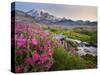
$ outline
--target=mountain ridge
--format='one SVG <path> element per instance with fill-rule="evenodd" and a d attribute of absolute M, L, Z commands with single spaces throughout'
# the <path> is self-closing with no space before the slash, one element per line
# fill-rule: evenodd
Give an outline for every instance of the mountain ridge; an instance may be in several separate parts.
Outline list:
<path fill-rule="evenodd" d="M 30 10 L 26 12 L 18 10 L 15 10 L 15 13 L 22 15 L 26 16 L 24 15 L 29 16 L 33 18 L 34 18 L 35 21 L 39 23 L 50 24 L 57 24 L 60 25 L 58 24 L 69 25 L 97 25 L 97 21 L 92 21 L 92 22 L 88 20 L 85 21 L 81 20 L 77 20 L 75 21 L 71 19 L 67 19 L 64 17 L 60 18 L 53 15 L 49 14 L 50 13 L 44 10 L 39 10 L 34 9 Z M 19 12 L 20 12 L 20 13 L 19 14 Z"/>

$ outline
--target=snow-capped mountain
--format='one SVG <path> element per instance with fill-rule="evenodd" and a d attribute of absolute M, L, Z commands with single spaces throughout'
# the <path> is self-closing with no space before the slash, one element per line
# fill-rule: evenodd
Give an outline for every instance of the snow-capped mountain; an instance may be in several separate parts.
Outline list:
<path fill-rule="evenodd" d="M 41 10 L 32 9 L 32 10 L 27 11 L 29 12 L 25 12 L 29 15 L 33 16 L 36 20 L 36 21 L 46 23 L 52 23 L 56 22 L 60 20 L 61 19 L 57 17 L 50 14 L 46 11 L 45 10 Z"/>
<path fill-rule="evenodd" d="M 29 12 L 24 12 L 19 10 L 15 10 L 16 15 L 23 16 L 27 18 L 28 18 L 28 17 L 32 19 L 30 20 L 34 19 L 34 21 L 36 21 L 38 23 L 49 24 L 49 25 L 53 24 L 60 25 L 66 25 L 64 26 L 71 25 L 91 25 L 92 26 L 97 25 L 97 22 L 95 21 L 92 22 L 88 20 L 87 21 L 79 20 L 73 21 L 75 20 L 69 19 L 68 19 L 65 17 L 60 18 L 55 16 L 51 14 L 50 13 L 50 12 L 43 10 L 32 9 L 32 10 L 27 11 Z"/>

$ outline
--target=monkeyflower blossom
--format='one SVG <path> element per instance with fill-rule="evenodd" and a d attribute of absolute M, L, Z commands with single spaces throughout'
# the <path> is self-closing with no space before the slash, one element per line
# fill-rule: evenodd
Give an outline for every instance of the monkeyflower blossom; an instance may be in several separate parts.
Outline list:
<path fill-rule="evenodd" d="M 53 61 L 49 61 L 46 65 L 46 66 L 48 69 L 49 70 L 52 66 L 54 62 Z"/>
<path fill-rule="evenodd" d="M 28 52 L 25 50 L 16 50 L 16 55 L 22 55 L 26 53 Z"/>
<path fill-rule="evenodd" d="M 38 59 L 39 61 L 40 56 L 38 52 L 35 52 L 32 57 L 32 59 L 35 63 Z"/>
<path fill-rule="evenodd" d="M 32 40 L 32 44 L 34 45 L 38 45 L 38 39 L 37 41 L 34 37 Z"/>
<path fill-rule="evenodd" d="M 46 62 L 47 58 L 47 55 L 43 54 L 44 55 L 41 55 L 40 59 L 41 63 L 42 63 Z"/>
<path fill-rule="evenodd" d="M 27 39 L 25 38 L 21 38 L 19 39 L 18 40 L 17 45 L 20 46 L 24 45 L 25 43 L 26 45 Z"/>
<path fill-rule="evenodd" d="M 52 49 L 48 49 L 48 55 L 51 56 L 53 55 L 53 50 Z"/>
<path fill-rule="evenodd" d="M 26 59 L 25 57 L 25 63 L 29 64 L 30 65 L 34 64 L 34 63 L 31 57 L 27 57 Z"/>
<path fill-rule="evenodd" d="M 20 66 L 16 66 L 15 72 L 18 73 L 22 72 L 24 69 L 24 65 L 18 65 Z"/>

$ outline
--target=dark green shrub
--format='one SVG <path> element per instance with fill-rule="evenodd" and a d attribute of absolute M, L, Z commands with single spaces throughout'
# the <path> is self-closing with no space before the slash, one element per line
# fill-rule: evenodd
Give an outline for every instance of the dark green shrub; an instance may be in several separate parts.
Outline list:
<path fill-rule="evenodd" d="M 66 51 L 65 50 L 62 46 L 60 47 L 55 49 L 54 53 L 54 57 L 53 57 L 55 61 L 55 62 L 51 70 L 65 70 L 76 69 L 80 69 L 85 68 L 85 67 L 84 63 L 83 63 L 81 58 L 78 56 L 73 55 Z"/>

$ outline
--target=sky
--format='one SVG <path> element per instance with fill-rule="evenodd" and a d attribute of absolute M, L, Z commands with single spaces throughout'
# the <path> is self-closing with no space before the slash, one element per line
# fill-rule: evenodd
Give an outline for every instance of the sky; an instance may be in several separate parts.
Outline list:
<path fill-rule="evenodd" d="M 97 7 L 93 6 L 85 6 L 73 5 L 69 5 L 57 4 L 53 4 L 39 3 L 24 2 L 16 2 L 15 5 L 15 9 L 24 11 L 25 12 L 26 12 L 33 9 L 44 10 L 47 12 L 48 12 L 53 15 L 57 17 L 61 17 L 60 18 L 64 17 L 68 19 L 77 20 L 84 20 L 97 21 Z"/>

